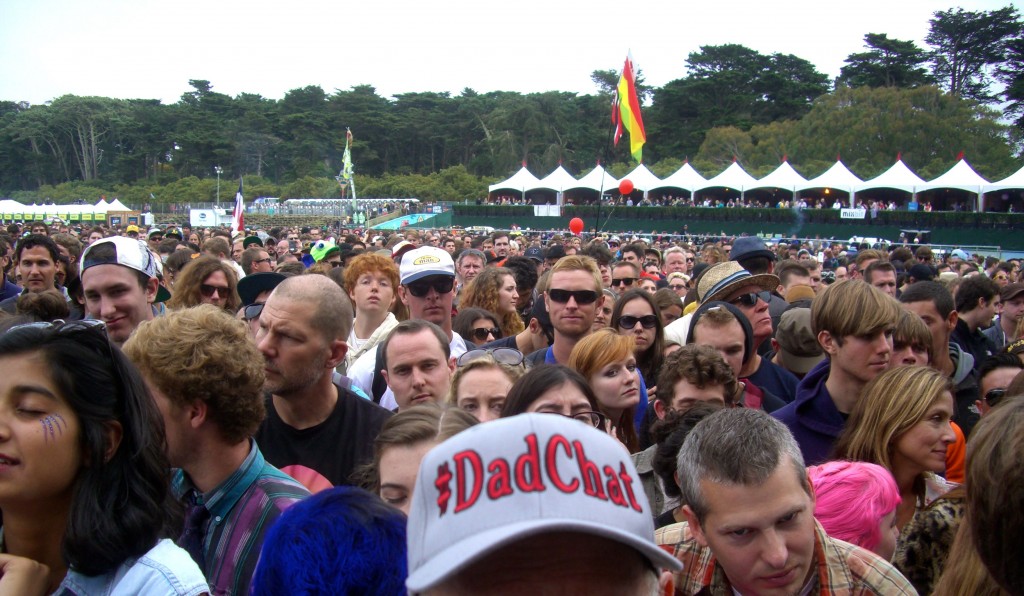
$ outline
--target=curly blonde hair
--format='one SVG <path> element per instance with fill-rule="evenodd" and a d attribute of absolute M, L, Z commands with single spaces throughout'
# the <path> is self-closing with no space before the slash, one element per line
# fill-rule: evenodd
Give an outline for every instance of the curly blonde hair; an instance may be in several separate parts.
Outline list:
<path fill-rule="evenodd" d="M 183 407 L 199 399 L 209 406 L 208 415 L 226 441 L 237 443 L 254 434 L 265 416 L 265 408 L 262 391 L 265 376 L 263 357 L 249 337 L 245 324 L 222 309 L 209 304 L 173 311 L 141 324 L 125 344 L 123 350 L 150 382 L 173 403 Z"/>
<path fill-rule="evenodd" d="M 461 308 L 476 307 L 481 308 L 496 314 L 500 320 L 500 327 L 504 337 L 513 336 L 525 330 L 525 325 L 516 311 L 501 313 L 500 306 L 499 292 L 507 277 L 511 277 L 514 282 L 514 276 L 511 270 L 497 267 L 487 267 L 482 270 L 471 282 L 464 287 L 459 304 Z"/>

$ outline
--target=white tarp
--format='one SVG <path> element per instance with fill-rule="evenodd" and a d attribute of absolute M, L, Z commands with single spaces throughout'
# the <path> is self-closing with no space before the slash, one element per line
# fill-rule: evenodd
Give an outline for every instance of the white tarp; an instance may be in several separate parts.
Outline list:
<path fill-rule="evenodd" d="M 852 194 L 854 191 L 863 181 L 849 170 L 842 162 L 837 160 L 837 162 L 822 174 L 808 181 L 803 185 L 797 187 L 797 191 L 816 188 L 834 188 Z"/>
<path fill-rule="evenodd" d="M 561 192 L 566 189 L 575 187 L 578 181 L 571 175 L 560 165 L 547 176 L 540 180 L 535 186 L 526 188 L 526 190 L 541 189 L 549 189 Z"/>
<path fill-rule="evenodd" d="M 778 188 L 795 193 L 799 187 L 807 183 L 806 179 L 793 169 L 787 161 L 783 161 L 778 168 L 756 182 L 754 186 L 747 187 L 746 190 L 761 188 Z"/>
<path fill-rule="evenodd" d="M 599 163 L 594 169 L 580 179 L 571 187 L 566 187 L 567 190 L 571 188 L 586 188 L 592 190 L 599 191 L 603 188 L 604 191 L 617 188 L 619 181 L 605 170 Z"/>
<path fill-rule="evenodd" d="M 1003 179 L 986 185 L 983 188 L 983 192 L 988 192 L 1009 189 L 1024 189 L 1024 167 L 1018 170 L 1018 171 Z"/>
<path fill-rule="evenodd" d="M 518 191 L 522 193 L 529 189 L 536 187 L 540 181 L 523 165 L 520 170 L 509 178 L 496 184 L 489 186 L 489 191 L 492 192 L 503 189 L 509 189 Z"/>
<path fill-rule="evenodd" d="M 634 189 L 647 192 L 646 191 L 663 185 L 663 181 L 656 176 L 645 166 L 641 163 L 630 172 L 623 177 L 623 180 L 628 179 L 632 182 Z"/>
<path fill-rule="evenodd" d="M 948 171 L 931 181 L 917 188 L 918 192 L 928 190 L 940 188 L 953 188 L 963 190 L 967 192 L 978 193 L 982 192 L 982 188 L 990 182 L 976 173 L 965 160 L 961 159 Z"/>
<path fill-rule="evenodd" d="M 885 172 L 875 178 L 866 181 L 855 187 L 855 191 L 859 193 L 861 190 L 876 188 L 889 188 L 896 189 L 911 193 L 914 193 L 927 183 L 910 170 L 900 158 Z"/>
<path fill-rule="evenodd" d="M 107 211 L 114 212 L 123 212 L 134 211 L 134 210 L 123 204 L 119 199 L 115 198 L 107 207 Z"/>
<path fill-rule="evenodd" d="M 696 189 L 697 191 L 709 188 L 722 187 L 738 190 L 742 192 L 749 188 L 753 188 L 758 182 L 740 166 L 738 162 L 734 161 L 731 165 L 718 175 L 708 180 L 700 187 Z"/>
<path fill-rule="evenodd" d="M 679 188 L 689 191 L 692 194 L 699 188 L 706 184 L 707 180 L 702 176 L 686 161 L 681 168 L 664 179 L 656 188 L 670 187 Z"/>

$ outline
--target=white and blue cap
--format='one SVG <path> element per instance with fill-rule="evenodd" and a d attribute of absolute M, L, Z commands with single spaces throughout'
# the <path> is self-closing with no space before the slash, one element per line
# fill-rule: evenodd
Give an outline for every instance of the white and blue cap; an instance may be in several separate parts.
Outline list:
<path fill-rule="evenodd" d="M 407 528 L 408 562 L 409 576 L 405 586 L 413 593 L 428 591 L 484 556 L 530 536 L 552 532 L 574 532 L 606 538 L 633 548 L 656 569 L 681 570 L 681 562 L 655 544 L 653 517 L 638 473 L 627 451 L 614 438 L 590 426 L 560 415 L 532 413 L 502 419 L 465 430 L 431 450 L 421 462 Z"/>
<path fill-rule="evenodd" d="M 958 258 L 965 261 L 971 259 L 970 254 L 962 249 L 954 249 L 950 254 L 950 258 Z"/>
<path fill-rule="evenodd" d="M 159 280 L 162 276 L 162 265 L 159 257 L 153 253 L 145 243 L 139 239 L 120 236 L 114 236 L 95 241 L 85 248 L 79 264 L 79 278 L 92 266 L 109 264 L 118 265 L 129 268 Z M 160 283 L 155 302 L 161 302 L 170 298 L 170 292 Z M 113 250 L 100 250 L 101 256 L 96 256 L 97 248 L 109 245 Z"/>
<path fill-rule="evenodd" d="M 426 246 L 407 251 L 402 255 L 400 265 L 400 284 L 405 285 L 430 276 L 446 276 L 455 277 L 455 265 L 450 254 L 443 249 L 431 246 Z"/>

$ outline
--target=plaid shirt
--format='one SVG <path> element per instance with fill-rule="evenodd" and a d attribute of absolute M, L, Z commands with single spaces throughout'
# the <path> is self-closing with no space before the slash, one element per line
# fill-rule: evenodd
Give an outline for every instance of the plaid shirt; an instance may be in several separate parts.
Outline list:
<path fill-rule="evenodd" d="M 893 567 L 887 562 L 870 552 L 842 541 L 828 537 L 820 524 L 815 520 L 815 552 L 812 565 L 816 568 L 815 584 L 809 594 L 826 596 L 882 594 L 887 595 L 918 594 L 909 582 Z M 656 539 L 664 548 L 674 541 L 673 554 L 684 563 L 683 571 L 676 575 L 676 594 L 733 596 L 734 592 L 724 572 L 709 549 L 700 547 L 693 538 L 686 523 L 681 523 L 659 529 Z"/>

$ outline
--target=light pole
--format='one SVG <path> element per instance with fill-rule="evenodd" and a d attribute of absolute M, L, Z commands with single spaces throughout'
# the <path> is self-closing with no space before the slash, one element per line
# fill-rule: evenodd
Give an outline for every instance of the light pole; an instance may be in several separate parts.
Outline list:
<path fill-rule="evenodd" d="M 214 168 L 217 178 L 216 194 L 217 206 L 219 209 L 219 176 L 223 173 L 223 169 L 219 166 L 215 166 Z"/>

